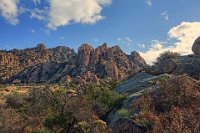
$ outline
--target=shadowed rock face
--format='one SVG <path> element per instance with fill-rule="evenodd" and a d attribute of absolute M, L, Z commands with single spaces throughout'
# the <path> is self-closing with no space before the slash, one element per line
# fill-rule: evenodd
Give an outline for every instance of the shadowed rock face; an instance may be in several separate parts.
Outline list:
<path fill-rule="evenodd" d="M 139 67 L 145 66 L 146 64 L 143 58 L 136 52 L 134 52 L 130 55 L 125 54 L 120 48 L 119 46 L 114 46 L 110 48 L 105 44 L 96 48 L 92 48 L 89 44 L 84 44 L 78 49 L 78 53 L 75 53 L 73 49 L 61 46 L 54 48 L 46 48 L 44 44 L 38 44 L 36 48 L 32 48 L 28 49 L 20 50 L 15 49 L 10 51 L 0 51 L 0 62 L 1 68 L 0 81 L 9 83 L 13 82 L 18 83 L 56 83 L 61 82 L 70 84 L 71 83 L 79 83 L 83 84 L 92 82 L 99 83 L 101 78 L 102 79 L 106 78 L 110 80 L 121 80 L 125 79 L 131 75 L 130 71 L 133 70 L 136 72 L 141 68 Z"/>
<path fill-rule="evenodd" d="M 125 81 L 118 86 L 115 90 L 116 92 L 121 93 L 130 93 L 128 94 L 132 93 L 131 94 L 139 91 L 143 89 L 141 88 L 146 88 L 152 85 L 148 82 L 149 80 L 150 79 L 154 77 L 153 75 L 142 72 L 140 73 L 139 73 L 133 77 L 128 80 Z"/>
<path fill-rule="evenodd" d="M 196 79 L 200 79 L 200 58 L 195 56 L 180 56 L 182 57 L 178 57 L 177 60 L 177 68 L 171 73 L 175 75 L 179 75 L 183 74 L 187 75 Z"/>
<path fill-rule="evenodd" d="M 200 55 L 200 37 L 198 37 L 195 41 L 192 47 L 192 50 L 195 55 Z"/>

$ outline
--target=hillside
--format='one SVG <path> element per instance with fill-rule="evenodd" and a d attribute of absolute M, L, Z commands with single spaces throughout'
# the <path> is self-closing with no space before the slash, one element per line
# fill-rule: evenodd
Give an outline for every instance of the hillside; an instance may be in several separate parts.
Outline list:
<path fill-rule="evenodd" d="M 74 52 L 74 50 L 67 47 L 62 46 L 54 48 L 46 48 L 44 44 L 38 44 L 38 47 L 21 50 L 16 49 L 9 51 L 0 51 L 0 82 L 3 83 L 66 83 L 68 84 L 73 83 L 83 84 L 90 83 L 97 83 L 101 82 L 101 79 L 116 80 L 122 80 L 126 79 L 131 75 L 138 71 L 140 67 L 145 66 L 146 64 L 143 58 L 135 51 L 128 55 L 121 50 L 119 46 L 114 46 L 110 48 L 105 43 L 97 48 L 93 48 L 87 44 L 80 46 L 77 53 Z"/>
<path fill-rule="evenodd" d="M 129 55 L 125 54 L 117 45 L 110 48 L 105 44 L 97 48 L 93 48 L 86 44 L 82 45 L 76 54 L 73 50 L 67 48 L 72 54 L 55 53 L 57 58 L 50 58 L 54 61 L 49 61 L 49 57 L 45 60 L 42 56 L 34 61 L 39 64 L 27 67 L 8 78 L 4 81 L 12 83 L 18 79 L 18 84 L 12 85 L 0 85 L 0 132 L 4 132 L 19 133 L 23 132 L 32 133 L 61 133 L 65 132 L 70 133 L 199 133 L 200 129 L 200 81 L 199 71 L 200 57 L 196 49 L 200 47 L 199 38 L 192 44 L 197 48 L 192 52 L 195 54 L 181 56 L 180 54 L 168 51 L 161 54 L 152 66 L 146 64 L 144 60 L 137 52 L 133 52 Z M 1 61 L 2 64 L 10 63 L 13 68 L 17 66 L 13 65 L 23 56 L 15 55 L 17 57 L 14 64 L 10 57 Z M 45 48 L 44 45 L 38 45 L 44 50 L 52 51 L 52 49 Z M 11 54 L 14 51 L 7 51 L 7 56 Z M 60 54 L 65 55 L 65 58 L 61 58 Z M 67 84 L 55 84 L 63 82 Z M 53 52 L 49 52 L 54 56 Z M 22 63 L 18 65 L 22 67 Z M 56 83 L 54 84 L 46 84 L 48 83 Z"/>

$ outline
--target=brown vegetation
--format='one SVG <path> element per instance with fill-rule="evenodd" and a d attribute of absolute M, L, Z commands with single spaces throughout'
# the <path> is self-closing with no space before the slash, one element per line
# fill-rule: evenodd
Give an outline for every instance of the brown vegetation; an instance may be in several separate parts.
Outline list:
<path fill-rule="evenodd" d="M 140 112 L 134 117 L 134 121 L 141 125 L 145 126 L 151 131 L 157 133 L 162 133 L 160 132 L 167 133 L 198 133 L 200 130 L 200 88 L 198 82 L 186 76 L 178 76 L 164 81 L 159 84 L 159 89 L 155 92 L 148 93 L 139 98 L 133 105 L 134 110 Z"/>
<path fill-rule="evenodd" d="M 26 93 L 11 92 L 7 95 L 5 97 L 6 100 L 5 105 L 0 108 L 0 132 L 5 133 L 9 132 L 14 133 L 20 133 L 24 132 L 29 133 L 48 133 L 52 132 L 63 133 L 73 133 L 77 132 L 84 133 L 108 133 L 112 131 L 105 122 L 100 119 L 101 116 L 104 115 L 124 98 L 124 96 L 115 93 L 111 90 L 111 86 L 116 84 L 106 84 L 101 86 L 95 85 L 90 85 L 83 88 L 66 87 L 58 86 L 54 86 L 36 87 L 31 89 Z"/>

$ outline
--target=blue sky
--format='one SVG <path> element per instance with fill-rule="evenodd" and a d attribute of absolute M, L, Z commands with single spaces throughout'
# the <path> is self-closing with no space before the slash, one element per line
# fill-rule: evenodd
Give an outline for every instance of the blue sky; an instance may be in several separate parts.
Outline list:
<path fill-rule="evenodd" d="M 192 46 L 192 42 L 196 37 L 200 35 L 200 1 L 198 0 L 27 0 L 0 0 L 0 49 L 8 49 L 17 48 L 21 49 L 35 46 L 40 42 L 45 43 L 47 47 L 54 47 L 60 45 L 67 46 L 76 49 L 83 43 L 88 43 L 94 47 L 98 46 L 105 42 L 109 43 L 109 46 L 118 45 L 127 53 L 135 50 L 140 52 L 143 57 L 150 63 L 163 51 L 168 50 L 179 52 L 182 54 L 187 54 L 192 51 L 187 49 Z"/>

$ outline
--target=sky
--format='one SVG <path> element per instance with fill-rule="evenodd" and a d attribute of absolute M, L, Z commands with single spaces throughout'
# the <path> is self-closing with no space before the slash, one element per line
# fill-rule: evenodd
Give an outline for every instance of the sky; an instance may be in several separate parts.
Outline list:
<path fill-rule="evenodd" d="M 66 46 L 77 50 L 80 45 L 84 43 L 87 43 L 94 47 L 96 47 L 106 42 L 110 46 L 118 45 L 128 54 L 132 51 L 138 51 L 150 65 L 162 52 L 167 51 L 177 52 L 183 55 L 192 53 L 191 48 L 194 41 L 200 34 L 200 0 L 0 0 L 0 49 L 5 49 L 9 50 L 15 48 L 21 49 L 34 47 L 39 43 L 44 43 L 47 47 Z"/>

